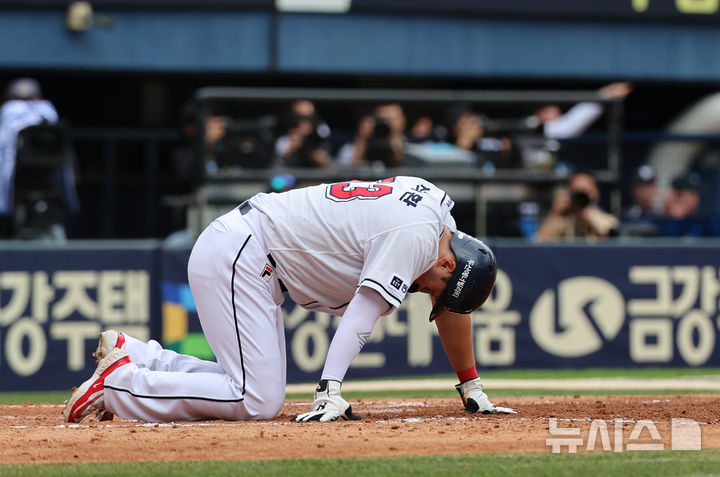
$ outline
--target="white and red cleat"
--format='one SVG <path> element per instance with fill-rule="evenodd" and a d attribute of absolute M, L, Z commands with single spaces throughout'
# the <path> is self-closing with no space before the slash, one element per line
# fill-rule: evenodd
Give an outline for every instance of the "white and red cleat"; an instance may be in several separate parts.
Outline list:
<path fill-rule="evenodd" d="M 117 348 L 113 348 L 100 361 L 92 377 L 77 388 L 74 388 L 71 397 L 67 402 L 63 414 L 66 422 L 80 423 L 86 416 L 96 411 L 99 417 L 104 414 L 104 382 L 107 376 L 120 367 L 131 362 L 127 351 Z"/>
<path fill-rule="evenodd" d="M 125 349 L 125 338 L 123 334 L 113 330 L 108 330 L 101 333 L 100 332 L 99 343 L 97 348 L 93 355 L 96 359 L 96 365 L 115 348 Z"/>

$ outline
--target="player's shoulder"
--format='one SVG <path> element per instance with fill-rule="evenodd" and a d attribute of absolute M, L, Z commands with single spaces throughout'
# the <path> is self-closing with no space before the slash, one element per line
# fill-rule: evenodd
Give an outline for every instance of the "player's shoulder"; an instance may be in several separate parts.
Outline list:
<path fill-rule="evenodd" d="M 431 196 L 441 204 L 448 204 L 450 209 L 452 206 L 452 202 L 445 190 L 442 189 L 428 180 L 420 177 L 410 176 L 397 176 L 395 179 L 401 187 L 407 190 L 416 192 L 424 196 Z"/>
<path fill-rule="evenodd" d="M 413 183 L 417 184 L 420 183 L 434 187 L 438 187 L 428 180 L 421 177 L 415 176 L 396 176 L 389 179 L 386 179 L 386 181 L 392 181 L 400 183 Z"/>

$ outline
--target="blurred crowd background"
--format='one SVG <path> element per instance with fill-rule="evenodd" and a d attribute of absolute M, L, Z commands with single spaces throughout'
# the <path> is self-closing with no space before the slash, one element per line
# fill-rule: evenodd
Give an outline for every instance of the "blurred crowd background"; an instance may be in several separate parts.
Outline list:
<path fill-rule="evenodd" d="M 62 2 L 0 0 L 0 81 L 5 87 L 0 119 L 0 237 L 45 240 L 139 238 L 191 240 L 209 217 L 259 191 L 279 191 L 309 183 L 413 174 L 432 180 L 456 197 L 458 225 L 481 236 L 524 239 L 533 242 L 643 237 L 714 237 L 720 235 L 720 95 L 720 54 L 709 47 L 718 31 L 717 2 L 637 2 L 613 0 L 601 6 L 589 1 L 509 2 L 505 7 L 489 1 L 414 2 L 357 0 L 300 1 L 222 0 Z"/>

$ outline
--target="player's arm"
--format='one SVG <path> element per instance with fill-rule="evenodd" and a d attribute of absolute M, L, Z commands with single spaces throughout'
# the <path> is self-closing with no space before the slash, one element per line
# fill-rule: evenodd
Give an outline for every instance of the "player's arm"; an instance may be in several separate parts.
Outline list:
<path fill-rule="evenodd" d="M 470 314 L 460 314 L 446 311 L 436 317 L 435 321 L 444 350 L 460 381 L 456 388 L 460 395 L 466 410 L 472 413 L 476 412 L 487 413 L 515 413 L 514 409 L 494 406 L 483 391 L 482 382 L 477 373 L 475 362 L 472 334 L 472 323 Z"/>
<path fill-rule="evenodd" d="M 335 420 L 339 417 L 355 420 L 360 418 L 353 414 L 351 406 L 342 397 L 340 391 L 342 381 L 351 363 L 363 347 L 375 324 L 379 317 L 389 311 L 390 306 L 380 294 L 369 288 L 362 286 L 350 302 L 334 335 L 329 348 L 320 382 L 315 391 L 313 404 L 310 412 L 298 415 L 292 420 L 299 421 L 330 421 Z"/>
<path fill-rule="evenodd" d="M 475 362 L 472 335 L 472 326 L 470 314 L 460 314 L 447 311 L 438 316 L 435 320 L 444 350 L 453 368 L 458 375 L 470 369 L 475 369 Z"/>

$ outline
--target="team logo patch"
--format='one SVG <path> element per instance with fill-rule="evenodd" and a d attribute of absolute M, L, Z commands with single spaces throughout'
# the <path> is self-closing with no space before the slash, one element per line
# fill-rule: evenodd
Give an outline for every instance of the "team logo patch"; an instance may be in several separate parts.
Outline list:
<path fill-rule="evenodd" d="M 391 285 L 392 286 L 398 290 L 400 290 L 403 285 L 403 280 L 396 276 L 394 276 L 390 283 Z"/>
<path fill-rule="evenodd" d="M 274 272 L 274 269 L 270 264 L 266 263 L 263 269 L 260 274 L 260 275 L 266 282 L 270 281 Z"/>
<path fill-rule="evenodd" d="M 408 285 L 404 284 L 403 283 L 401 290 L 403 294 L 406 294 L 408 291 Z"/>

